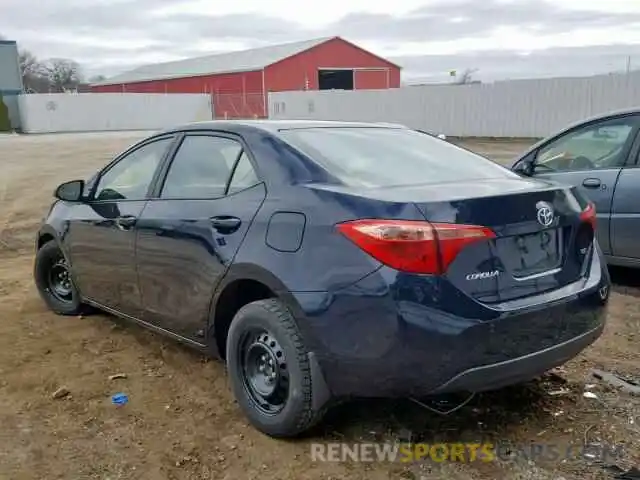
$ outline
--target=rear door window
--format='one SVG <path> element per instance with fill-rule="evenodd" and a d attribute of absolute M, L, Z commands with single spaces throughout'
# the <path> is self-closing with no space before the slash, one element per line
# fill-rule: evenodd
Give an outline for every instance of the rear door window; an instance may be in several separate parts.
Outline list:
<path fill-rule="evenodd" d="M 206 199 L 224 196 L 226 187 L 234 165 L 242 151 L 242 145 L 238 142 L 228 138 L 209 135 L 188 135 L 184 139 L 173 159 L 165 180 L 161 193 L 161 198 L 184 199 Z"/>

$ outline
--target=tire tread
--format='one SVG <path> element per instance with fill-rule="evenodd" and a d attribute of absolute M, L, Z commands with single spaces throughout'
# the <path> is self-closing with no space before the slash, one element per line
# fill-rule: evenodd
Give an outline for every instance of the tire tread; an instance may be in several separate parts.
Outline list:
<path fill-rule="evenodd" d="M 274 318 L 284 330 L 295 350 L 295 358 L 301 373 L 301 407 L 296 418 L 290 423 L 288 428 L 281 430 L 277 428 L 271 429 L 268 434 L 273 437 L 295 437 L 309 430 L 319 422 L 328 408 L 328 404 L 317 410 L 313 408 L 313 383 L 312 372 L 308 350 L 305 345 L 295 319 L 287 307 L 278 298 L 270 298 L 252 302 L 244 306 L 240 311 L 249 306 L 261 308 Z"/>
<path fill-rule="evenodd" d="M 301 432 L 311 428 L 319 419 L 323 415 L 319 415 L 312 409 L 312 378 L 308 352 L 304 344 L 296 323 L 291 313 L 276 299 L 272 298 L 255 302 L 267 311 L 278 317 L 278 318 L 292 340 L 296 349 L 297 361 L 299 362 L 300 368 L 304 373 L 303 378 L 303 391 L 305 407 L 297 423 L 297 430 Z"/>
<path fill-rule="evenodd" d="M 46 256 L 51 255 L 55 252 L 60 251 L 60 247 L 55 240 L 50 240 L 40 247 L 36 254 L 34 269 L 34 277 L 38 292 L 43 300 L 54 313 L 65 316 L 76 316 L 84 313 L 86 307 L 80 300 L 78 293 L 74 285 L 74 294 L 75 296 L 73 304 L 65 305 L 53 297 L 47 290 L 43 283 L 42 275 L 40 262 L 46 260 Z"/>

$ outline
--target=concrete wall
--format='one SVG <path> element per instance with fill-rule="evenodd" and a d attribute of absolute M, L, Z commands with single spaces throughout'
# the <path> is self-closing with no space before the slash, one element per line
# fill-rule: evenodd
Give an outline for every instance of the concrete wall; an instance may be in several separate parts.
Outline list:
<path fill-rule="evenodd" d="M 38 94 L 20 95 L 19 102 L 23 133 L 44 133 L 123 130 L 157 130 L 189 122 L 210 120 L 212 116 L 211 99 L 209 95 L 199 94 L 174 94 L 110 93 L 88 93 L 84 94 Z"/>
<path fill-rule="evenodd" d="M 362 91 L 316 91 L 269 93 L 269 113 L 271 118 L 290 119 L 312 119 L 393 122 L 405 124 L 410 127 L 455 136 L 524 137 L 543 137 L 568 124 L 593 115 L 619 109 L 640 106 L 640 71 L 627 74 L 607 75 L 584 78 L 567 78 L 507 81 L 490 84 L 415 86 L 386 90 Z"/>
<path fill-rule="evenodd" d="M 0 131 L 20 128 L 20 117 L 18 109 L 18 101 L 17 97 L 22 91 L 22 80 L 19 67 L 17 46 L 16 41 L 0 40 L 0 102 L 4 103 L 0 107 Z M 8 122 L 5 120 L 8 114 Z"/>

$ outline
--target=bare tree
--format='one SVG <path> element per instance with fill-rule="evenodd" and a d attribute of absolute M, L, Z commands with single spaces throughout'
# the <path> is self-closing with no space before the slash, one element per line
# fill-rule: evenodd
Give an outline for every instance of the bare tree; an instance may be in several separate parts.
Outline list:
<path fill-rule="evenodd" d="M 34 54 L 27 50 L 20 50 L 18 56 L 21 75 L 24 89 L 26 93 L 45 92 L 49 92 L 49 83 L 46 70 L 43 65 Z"/>
<path fill-rule="evenodd" d="M 42 66 L 39 62 L 37 58 L 31 52 L 27 50 L 20 50 L 18 56 L 20 67 L 21 73 L 23 77 L 28 74 L 38 74 L 42 73 Z"/>
<path fill-rule="evenodd" d="M 464 84 L 475 83 L 473 79 L 473 75 L 479 70 L 476 68 L 466 68 L 461 74 L 457 76 L 455 83 L 458 84 Z"/>
<path fill-rule="evenodd" d="M 20 50 L 18 56 L 20 67 L 21 73 L 23 80 L 27 77 L 31 76 L 46 77 L 46 71 L 43 64 L 38 60 L 36 56 L 27 50 Z"/>
<path fill-rule="evenodd" d="M 73 60 L 61 58 L 54 58 L 41 62 L 31 51 L 24 49 L 19 49 L 18 56 L 19 65 L 24 91 L 28 93 L 59 92 L 64 92 L 68 90 L 75 89 L 82 80 L 81 70 L 79 64 Z M 6 36 L 0 33 L 0 40 L 6 39 Z"/>
<path fill-rule="evenodd" d="M 46 61 L 44 66 L 49 83 L 52 92 L 56 93 L 60 93 L 76 89 L 82 78 L 79 64 L 73 60 L 61 58 L 53 58 Z"/>

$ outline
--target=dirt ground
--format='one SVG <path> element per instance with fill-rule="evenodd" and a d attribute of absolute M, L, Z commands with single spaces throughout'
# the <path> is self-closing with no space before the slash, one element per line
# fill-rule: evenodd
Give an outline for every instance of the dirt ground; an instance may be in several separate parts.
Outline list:
<path fill-rule="evenodd" d="M 477 396 L 463 409 L 447 417 L 438 416 L 409 401 L 359 401 L 336 407 L 309 437 L 294 441 L 278 441 L 265 437 L 249 427 L 230 394 L 223 365 L 140 328 L 101 314 L 80 318 L 61 318 L 48 312 L 36 294 L 31 277 L 35 229 L 51 201 L 53 188 L 63 180 L 85 177 L 144 134 L 138 133 L 0 137 L 0 479 L 23 479 L 355 479 L 571 479 L 614 478 L 600 463 L 584 458 L 561 459 L 527 458 L 517 449 L 532 442 L 552 448 L 596 442 L 622 446 L 622 456 L 611 461 L 625 470 L 640 463 L 640 399 L 617 391 L 589 377 L 590 369 L 596 367 L 640 380 L 640 277 L 634 272 L 613 270 L 616 285 L 611 300 L 607 330 L 599 341 L 555 374 L 527 384 Z M 313 462 L 310 456 L 312 442 L 390 442 L 410 437 L 413 442 L 503 441 L 511 445 L 511 458 L 493 462 L 451 463 L 422 462 L 409 465 L 395 463 Z M 526 147 L 526 142 L 468 141 L 463 145 L 504 162 Z M 130 402 L 119 409 L 110 403 L 110 395 L 125 391 Z M 585 384 L 591 383 L 597 399 L 583 398 Z M 62 386 L 71 393 L 57 400 L 51 395 Z M 110 375 L 125 373 L 127 378 L 109 380 Z M 557 389 L 567 389 L 562 395 L 549 394 Z"/>

